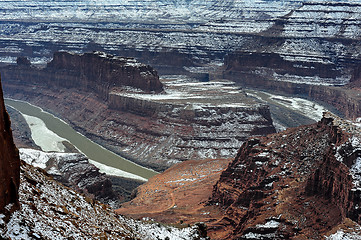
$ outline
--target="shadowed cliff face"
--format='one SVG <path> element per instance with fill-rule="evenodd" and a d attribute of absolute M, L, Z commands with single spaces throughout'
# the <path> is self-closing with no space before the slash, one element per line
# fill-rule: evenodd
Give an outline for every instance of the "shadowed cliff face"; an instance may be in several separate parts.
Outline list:
<path fill-rule="evenodd" d="M 360 212 L 357 207 L 361 203 L 359 190 L 360 156 L 359 127 L 333 116 L 328 115 L 324 117 L 322 121 L 317 124 L 290 129 L 284 132 L 260 138 L 252 138 L 242 146 L 236 158 L 221 175 L 220 179 L 214 188 L 211 203 L 225 208 L 225 214 L 222 220 L 212 226 L 213 230 L 230 227 L 228 237 L 243 239 L 253 236 L 257 236 L 263 239 L 286 239 L 293 236 L 300 236 L 310 239 L 321 239 L 331 230 L 349 218 L 360 224 Z"/>
<path fill-rule="evenodd" d="M 5 108 L 3 97 L 2 89 L 0 85 L 0 152 L 0 213 L 11 211 L 18 207 L 18 193 L 20 173 L 20 161 L 18 151 L 14 144 L 10 127 L 10 120 Z"/>
<path fill-rule="evenodd" d="M 14 66 L 10 66 L 0 69 L 3 73 L 3 78 L 7 80 L 19 81 L 24 85 L 33 85 L 47 86 L 50 88 L 58 89 L 58 87 L 75 88 L 93 92 L 103 99 L 107 100 L 110 92 L 113 88 L 126 86 L 140 89 L 146 93 L 154 92 L 158 93 L 163 91 L 163 86 L 159 79 L 157 72 L 149 66 L 142 64 L 131 58 L 116 57 L 102 52 L 87 53 L 79 55 L 65 52 L 58 52 L 54 54 L 53 59 L 44 69 L 38 69 L 27 64 L 23 64 L 24 59 L 18 58 L 18 65 Z"/>
<path fill-rule="evenodd" d="M 111 88 L 116 87 L 128 86 L 138 88 L 146 92 L 161 92 L 163 88 L 156 71 L 149 66 L 142 64 L 131 58 L 116 57 L 101 52 L 87 53 L 79 55 L 64 52 L 55 53 L 52 61 L 47 66 L 46 70 L 50 72 L 60 73 L 61 72 L 79 77 L 74 81 L 77 81 L 87 89 L 90 89 L 102 93 L 107 94 Z"/>

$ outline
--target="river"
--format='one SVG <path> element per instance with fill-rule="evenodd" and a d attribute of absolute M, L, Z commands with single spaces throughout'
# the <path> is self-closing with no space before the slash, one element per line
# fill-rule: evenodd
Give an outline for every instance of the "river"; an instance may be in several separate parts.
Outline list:
<path fill-rule="evenodd" d="M 143 178 L 148 179 L 157 174 L 157 172 L 134 163 L 108 150 L 79 133 L 64 121 L 47 112 L 43 111 L 42 109 L 27 102 L 9 99 L 5 99 L 5 104 L 15 109 L 24 115 L 38 118 L 44 122 L 47 128 L 53 132 L 61 138 L 65 139 L 73 145 L 90 159 L 96 162 L 139 176 Z"/>
<path fill-rule="evenodd" d="M 279 130 L 283 130 L 287 128 L 310 124 L 314 123 L 322 119 L 323 112 L 334 112 L 334 110 L 319 104 L 313 101 L 293 96 L 287 96 L 277 95 L 269 93 L 263 91 L 259 91 L 251 89 L 245 89 L 246 94 L 251 97 L 253 97 L 269 105 L 271 114 L 275 127 Z"/>

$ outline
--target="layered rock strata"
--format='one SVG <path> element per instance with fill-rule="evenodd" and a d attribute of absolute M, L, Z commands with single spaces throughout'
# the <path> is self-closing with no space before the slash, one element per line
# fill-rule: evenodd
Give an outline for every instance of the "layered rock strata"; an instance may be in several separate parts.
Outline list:
<path fill-rule="evenodd" d="M 15 146 L 12 136 L 12 131 L 10 127 L 10 121 L 9 116 L 5 108 L 3 97 L 2 88 L 0 85 L 0 142 L 1 140 L 0 152 L 0 213 L 4 213 L 8 214 L 9 212 L 14 210 L 19 207 L 18 196 L 18 192 L 20 180 L 19 173 L 20 175 L 20 162 L 18 150 Z M 0 83 L 1 86 L 1 80 Z"/>
<path fill-rule="evenodd" d="M 152 178 L 138 189 L 137 196 L 130 202 L 123 205 L 117 212 L 131 216 L 144 216 L 169 224 L 190 224 L 200 221 L 208 225 L 208 235 L 213 239 L 333 239 L 337 237 L 355 239 L 361 232 L 359 225 L 360 221 L 360 146 L 360 123 L 347 121 L 327 113 L 319 123 L 290 129 L 283 132 L 262 137 L 252 138 L 242 145 L 235 159 L 228 164 L 226 160 L 185 161 Z"/>
<path fill-rule="evenodd" d="M 355 119 L 361 116 L 361 107 L 360 102 L 361 102 L 359 85 L 359 81 L 353 81 L 343 87 L 329 86 L 318 85 L 314 84 L 312 85 L 304 83 L 284 82 L 271 80 L 268 78 L 262 77 L 247 73 L 240 73 L 239 71 L 227 70 L 223 78 L 231 79 L 244 87 L 250 87 L 283 95 L 299 96 L 314 100 L 315 101 L 320 102 L 333 107 L 342 115 L 351 119 Z"/>
<path fill-rule="evenodd" d="M 360 57 L 359 53 L 360 45 L 360 18 L 358 12 L 361 8 L 360 3 L 338 2 L 332 2 L 308 1 L 276 20 L 272 27 L 256 36 L 251 36 L 252 41 L 247 41 L 248 45 L 243 45 L 236 51 L 225 58 L 224 78 L 230 79 L 248 87 L 254 87 L 285 94 L 298 94 L 333 106 L 344 115 L 350 118 L 357 118 L 361 114 L 359 90 L 354 88 L 360 85 L 354 82 L 359 78 Z"/>
<path fill-rule="evenodd" d="M 88 159 L 82 153 L 48 153 L 37 150 L 29 149 L 20 149 L 20 158 L 29 164 L 44 169 L 49 174 L 53 176 L 56 180 L 73 189 L 93 199 L 95 199 L 107 204 L 114 208 L 118 207 L 119 201 L 119 196 L 113 191 L 110 179 L 104 174 L 100 173 L 98 168 L 89 163 Z"/>
<path fill-rule="evenodd" d="M 83 63 L 72 63 L 84 58 L 62 53 L 61 56 L 70 58 L 66 60 L 53 60 L 46 69 L 40 70 L 29 67 L 18 66 L 6 72 L 6 89 L 10 97 L 26 100 L 58 114 L 62 118 L 66 119 L 78 130 L 114 151 L 147 166 L 162 170 L 180 161 L 191 159 L 220 158 L 228 158 L 236 152 L 239 146 L 250 135 L 260 135 L 275 132 L 268 106 L 256 102 L 247 97 L 242 90 L 229 81 L 219 81 L 199 82 L 186 78 L 175 78 L 163 79 L 164 86 L 160 82 L 154 85 L 161 86 L 162 92 L 151 92 L 148 86 L 147 73 L 142 80 L 149 91 L 145 91 L 140 87 L 125 85 L 115 85 L 107 89 L 107 94 L 104 98 L 103 84 L 97 74 L 89 75 L 87 86 L 92 87 L 79 87 L 72 76 L 83 73 L 77 72 L 73 66 L 77 66 Z M 106 62 L 97 52 L 94 58 Z M 124 74 L 131 75 L 133 70 L 126 70 Z M 57 77 L 70 79 L 58 82 Z M 134 66 L 134 72 L 139 72 L 138 66 Z M 44 76 L 37 79 L 39 72 Z M 101 69 L 108 68 L 106 63 Z M 32 79 L 27 82 L 26 76 Z M 83 69 L 91 69 L 90 65 Z M 59 68 L 54 64 L 59 62 Z M 110 62 L 115 58 L 111 57 Z M 122 71 L 122 68 L 115 71 Z"/>
<path fill-rule="evenodd" d="M 306 238 L 321 239 L 333 228 L 335 228 L 349 218 L 358 223 L 360 222 L 360 214 L 358 208 L 360 201 L 359 185 L 360 163 L 360 125 L 343 120 L 333 115 L 326 114 L 322 120 L 317 124 L 287 130 L 281 133 L 261 138 L 252 138 L 242 146 L 236 158 L 221 175 L 220 179 L 214 188 L 211 203 L 218 205 L 225 209 L 223 218 L 212 226 L 216 229 L 225 226 L 233 226 L 229 233 L 229 238 L 246 239 L 254 237 L 284 239 L 298 236 Z"/>
<path fill-rule="evenodd" d="M 121 3 L 106 2 L 101 9 L 95 4 L 89 3 L 85 8 L 72 8 L 78 11 L 67 10 L 67 14 L 72 15 L 72 23 L 62 24 L 65 17 L 57 12 L 69 5 L 78 6 L 79 1 L 72 1 L 65 4 L 55 1 L 53 5 L 31 1 L 26 5 L 30 12 L 24 12 L 23 2 L 10 1 L 5 4 L 2 27 L 0 33 L 3 37 L 0 42 L 0 63 L 15 63 L 18 56 L 25 55 L 29 57 L 32 63 L 46 63 L 55 51 L 62 49 L 79 52 L 94 51 L 106 51 L 118 55 L 131 56 L 150 64 L 166 74 L 184 73 L 191 69 L 208 72 L 222 63 L 223 59 L 227 59 L 227 63 L 225 77 L 252 87 L 265 86 L 262 81 L 253 81 L 261 79 L 268 80 L 269 91 L 277 85 L 289 86 L 288 82 L 315 85 L 344 85 L 352 81 L 352 73 L 360 64 L 360 3 L 356 1 L 340 1 L 334 2 L 295 0 L 279 1 L 267 1 L 262 0 L 253 2 L 235 1 L 231 2 L 219 1 L 184 1 L 175 3 L 171 1 L 153 1 L 143 5 L 136 1 Z M 323 97 L 322 92 L 329 92 L 327 87 L 322 88 L 313 95 L 308 94 L 307 87 L 300 85 L 298 89 L 307 89 L 299 94 L 323 101 L 333 96 L 332 93 Z M 359 99 L 347 98 L 335 103 L 336 107 L 354 105 Z M 353 110 L 345 107 L 338 109 L 347 116 L 354 117 Z M 242 63 L 232 70 L 237 64 L 228 64 L 232 61 L 237 62 L 241 58 Z M 342 97 L 349 95 L 336 92 Z M 29 23 L 28 18 L 34 19 Z M 147 18 L 150 22 L 144 22 Z M 143 13 L 138 17 L 139 12 Z"/>
<path fill-rule="evenodd" d="M 17 66 L 9 66 L 2 69 L 4 79 L 9 79 L 21 82 L 27 85 L 36 85 L 47 86 L 51 88 L 63 87 L 67 88 L 72 87 L 94 92 L 104 99 L 107 99 L 110 91 L 115 87 L 129 86 L 140 89 L 147 93 L 154 92 L 161 92 L 163 88 L 156 71 L 149 66 L 142 64 L 131 58 L 125 58 L 108 55 L 102 52 L 87 53 L 78 55 L 65 52 L 58 52 L 54 54 L 53 59 L 44 69 L 38 69 L 26 64 L 22 64 L 23 60 L 19 60 Z"/>

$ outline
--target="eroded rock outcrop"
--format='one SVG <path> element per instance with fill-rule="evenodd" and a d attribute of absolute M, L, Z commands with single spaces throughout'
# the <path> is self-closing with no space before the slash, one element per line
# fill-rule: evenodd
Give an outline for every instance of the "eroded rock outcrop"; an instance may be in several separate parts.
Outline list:
<path fill-rule="evenodd" d="M 350 237 L 361 234 L 359 226 L 361 214 L 359 210 L 360 198 L 360 162 L 360 123 L 347 121 L 326 113 L 321 121 L 315 124 L 289 129 L 283 132 L 262 137 L 252 138 L 242 145 L 235 159 L 226 167 L 225 162 L 219 166 L 215 160 L 205 160 L 201 162 L 187 161 L 173 167 L 151 179 L 141 187 L 135 199 L 123 205 L 117 212 L 133 216 L 145 216 L 167 223 L 193 223 L 198 221 L 205 222 L 208 227 L 208 235 L 213 239 L 324 239 L 328 235 Z M 215 171 L 204 176 L 204 171 Z M 210 183 L 215 184 L 211 193 Z M 210 197 L 210 201 L 205 201 L 205 197 Z M 217 176 L 220 180 L 215 183 Z"/>
<path fill-rule="evenodd" d="M 59 81 L 54 84 L 62 86 L 81 87 L 99 93 L 105 98 L 109 92 L 113 87 L 119 87 L 128 86 L 141 89 L 146 92 L 160 92 L 163 90 L 163 86 L 159 80 L 157 72 L 148 65 L 141 64 L 132 58 L 117 57 L 101 52 L 87 53 L 79 55 L 65 52 L 58 52 L 55 53 L 52 61 L 47 66 L 46 70 L 54 73 L 52 80 Z M 69 82 L 61 73 L 73 75 L 77 78 Z M 60 77 L 62 79 L 56 79 Z"/>
<path fill-rule="evenodd" d="M 320 123 L 287 130 L 280 133 L 261 138 L 252 138 L 242 146 L 236 158 L 221 175 L 220 179 L 214 188 L 211 203 L 222 207 L 226 211 L 221 221 L 212 224 L 213 232 L 220 228 L 232 226 L 227 237 L 237 239 L 287 239 L 295 236 L 314 239 L 322 239 L 332 229 L 345 222 L 345 219 L 349 218 L 358 223 L 360 222 L 360 213 L 358 209 L 360 202 L 359 180 L 360 168 L 360 129 L 358 125 L 338 118 L 327 113 Z"/>
<path fill-rule="evenodd" d="M 48 153 L 37 150 L 20 148 L 20 158 L 29 164 L 44 169 L 47 173 L 51 175 L 58 181 L 80 193 L 82 193 L 89 197 L 100 201 L 109 205 L 115 209 L 119 204 L 119 196 L 113 190 L 111 181 L 106 175 L 99 172 L 99 169 L 90 163 L 85 155 L 80 153 Z"/>
<path fill-rule="evenodd" d="M 202 236 L 202 229 L 198 226 L 180 229 L 161 225 L 156 223 L 147 223 L 127 218 L 117 215 L 107 206 L 74 191 L 55 181 L 39 168 L 35 168 L 28 164 L 24 163 L 21 167 L 21 171 L 20 176 L 21 182 L 19 190 L 19 200 L 21 208 L 13 213 L 8 223 L 4 223 L 2 214 L 0 217 L 0 238 L 8 240 L 13 239 L 138 239 L 151 240 L 162 239 L 205 240 L 206 238 Z"/>
<path fill-rule="evenodd" d="M 10 126 L 10 120 L 5 108 L 3 97 L 2 89 L 0 85 L 0 142 L 1 140 L 0 149 L 0 212 L 1 213 L 12 211 L 19 207 L 18 196 L 18 192 L 20 177 L 20 161 L 18 151 L 14 144 L 12 136 L 12 132 Z"/>

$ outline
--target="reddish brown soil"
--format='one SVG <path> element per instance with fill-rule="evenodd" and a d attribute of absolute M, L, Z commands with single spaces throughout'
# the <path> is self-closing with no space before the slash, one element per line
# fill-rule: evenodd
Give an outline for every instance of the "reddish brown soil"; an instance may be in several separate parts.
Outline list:
<path fill-rule="evenodd" d="M 163 223 L 174 224 L 193 224 L 197 222 L 209 222 L 222 216 L 220 210 L 213 206 L 207 206 L 206 204 L 211 196 L 213 187 L 219 178 L 220 174 L 229 164 L 230 160 L 221 160 L 214 160 L 188 161 L 178 164 L 162 173 L 152 178 L 145 184 L 138 188 L 137 197 L 131 201 L 124 204 L 122 208 L 116 210 L 117 213 L 129 216 L 135 218 L 142 218 L 147 217 Z"/>

